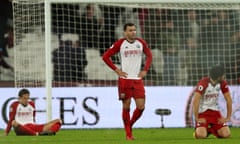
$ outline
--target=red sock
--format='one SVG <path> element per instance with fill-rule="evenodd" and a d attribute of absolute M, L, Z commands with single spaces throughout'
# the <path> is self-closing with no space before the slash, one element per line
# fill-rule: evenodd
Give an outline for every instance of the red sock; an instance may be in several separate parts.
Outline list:
<path fill-rule="evenodd" d="M 31 129 L 27 127 L 22 125 L 18 125 L 16 129 L 17 130 L 15 130 L 17 135 L 30 135 L 35 136 L 37 133 Z"/>
<path fill-rule="evenodd" d="M 131 137 L 132 136 L 130 124 L 130 110 L 128 109 L 123 109 L 122 112 L 122 117 L 123 121 L 126 134 L 126 136 L 130 136 Z"/>
<path fill-rule="evenodd" d="M 62 123 L 58 122 L 54 124 L 53 124 L 51 128 L 50 127 L 50 131 L 55 132 L 59 131 L 60 127 L 61 129 L 61 124 Z"/>
<path fill-rule="evenodd" d="M 132 127 L 135 122 L 140 118 L 142 114 L 144 109 L 141 110 L 137 108 L 134 110 L 134 112 L 130 122 L 130 126 Z"/>

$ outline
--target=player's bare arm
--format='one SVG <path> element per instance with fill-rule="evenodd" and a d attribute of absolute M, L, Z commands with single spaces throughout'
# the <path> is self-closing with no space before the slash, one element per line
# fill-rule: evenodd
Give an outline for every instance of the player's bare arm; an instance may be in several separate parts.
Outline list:
<path fill-rule="evenodd" d="M 219 119 L 219 123 L 223 123 L 227 122 L 231 120 L 232 110 L 232 100 L 231 96 L 229 92 L 225 93 L 224 92 L 224 97 L 226 101 L 227 112 L 227 116 L 225 118 Z"/>
<path fill-rule="evenodd" d="M 198 118 L 199 106 L 201 95 L 200 93 L 196 92 L 195 93 L 195 94 L 193 102 L 193 109 L 195 120 L 196 122 L 201 123 L 205 123 L 206 121 L 206 120 L 202 118 Z"/>

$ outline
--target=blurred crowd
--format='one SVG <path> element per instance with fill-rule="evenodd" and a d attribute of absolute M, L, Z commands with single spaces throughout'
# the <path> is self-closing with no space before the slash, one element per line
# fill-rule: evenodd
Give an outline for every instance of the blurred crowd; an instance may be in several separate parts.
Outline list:
<path fill-rule="evenodd" d="M 233 84 L 239 83 L 238 79 L 240 75 L 238 71 L 239 69 L 239 39 L 238 35 L 239 31 L 239 16 L 237 11 L 231 10 L 179 10 L 157 9 L 148 10 L 148 20 L 145 20 L 145 39 L 150 43 L 150 47 L 159 53 L 159 49 L 163 56 L 161 57 L 154 56 L 159 60 L 154 60 L 156 67 L 154 73 L 157 73 L 157 78 L 159 78 L 163 85 L 195 85 L 198 79 L 208 74 L 208 71 L 211 66 L 217 63 L 221 63 L 225 65 L 227 79 Z M 162 61 L 161 66 L 157 66 L 157 62 Z"/>
<path fill-rule="evenodd" d="M 8 56 L 9 58 L 8 49 L 9 49 L 13 47 L 13 28 L 12 17 L 13 19 L 12 12 L 12 6 L 11 1 L 7 0 L 1 0 L 0 3 L 0 77 L 2 80 L 2 74 L 1 76 L 2 70 L 3 69 L 7 69 L 11 72 L 13 72 L 13 66 L 12 66 L 5 60 Z"/>
<path fill-rule="evenodd" d="M 142 8 L 122 7 L 110 5 L 84 4 L 52 4 L 52 31 L 59 36 L 59 48 L 53 52 L 54 76 L 54 81 L 84 81 L 88 79 L 87 73 L 85 72 L 85 68 L 88 63 L 86 57 L 86 49 L 97 49 L 100 57 L 105 50 L 111 46 L 114 41 L 122 37 L 122 28 L 124 23 L 129 22 L 135 23 L 137 27 L 137 36 L 146 40 L 153 53 L 153 63 L 148 75 L 147 80 L 154 80 L 154 85 L 195 85 L 200 78 L 208 74 L 208 69 L 213 65 L 217 63 L 222 63 L 225 65 L 227 81 L 231 84 L 240 84 L 240 10 L 210 10 L 204 9 L 200 10 L 190 9 L 173 9 L 151 8 Z M 12 38 L 12 16 L 11 5 L 8 0 L 2 0 L 0 5 L 1 7 L 0 20 L 0 63 L 4 68 L 13 69 L 11 66 L 3 62 L 5 60 L 1 57 L 7 57 L 6 49 L 13 47 Z M 118 64 L 118 57 L 114 57 L 113 61 Z M 76 65 L 81 65 L 81 67 L 76 67 Z M 73 34 L 72 37 L 67 34 Z M 66 78 L 62 79 L 63 75 Z M 67 59 L 60 59 L 64 57 Z"/>
<path fill-rule="evenodd" d="M 208 69 L 213 65 L 217 63 L 223 63 L 226 68 L 226 76 L 231 84 L 238 84 L 240 75 L 239 71 L 240 63 L 238 56 L 240 56 L 239 49 L 240 38 L 239 35 L 239 11 L 235 10 L 195 10 L 191 9 L 185 10 L 181 9 L 139 8 L 124 7 L 90 4 L 84 6 L 74 5 L 54 5 L 53 13 L 58 14 L 53 16 L 54 24 L 54 32 L 59 34 L 64 33 L 75 33 L 79 34 L 79 38 L 84 49 L 91 48 L 99 49 L 100 57 L 104 51 L 111 46 L 114 41 L 122 37 L 122 27 L 125 22 L 133 22 L 138 26 L 137 36 L 145 39 L 148 43 L 153 52 L 153 64 L 148 76 L 146 79 L 154 81 L 156 85 L 195 85 L 200 78 L 208 74 Z M 112 60 L 117 63 L 119 62 L 117 57 Z M 69 18 L 69 6 L 72 10 Z M 73 23 L 79 21 L 81 23 Z M 68 15 L 64 15 L 66 12 Z"/>

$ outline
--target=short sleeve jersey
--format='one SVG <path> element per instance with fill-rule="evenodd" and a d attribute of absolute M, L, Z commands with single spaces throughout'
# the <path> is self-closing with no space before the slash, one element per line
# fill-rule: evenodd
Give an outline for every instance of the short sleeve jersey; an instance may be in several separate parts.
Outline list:
<path fill-rule="evenodd" d="M 201 79 L 197 85 L 196 90 L 196 92 L 200 93 L 202 96 L 200 100 L 199 113 L 201 113 L 207 110 L 208 109 L 214 110 L 218 110 L 218 103 L 217 103 L 220 91 L 224 94 L 224 93 L 229 92 L 229 88 L 227 82 L 225 80 L 219 83 L 214 86 L 211 84 L 210 79 L 209 77 L 204 77 L 206 78 Z"/>

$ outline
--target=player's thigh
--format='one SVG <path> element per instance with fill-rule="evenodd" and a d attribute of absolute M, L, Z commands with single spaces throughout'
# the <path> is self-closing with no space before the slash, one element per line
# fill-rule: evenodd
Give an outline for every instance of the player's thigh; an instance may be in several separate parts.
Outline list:
<path fill-rule="evenodd" d="M 135 101 L 136 107 L 139 109 L 144 109 L 145 107 L 145 98 L 136 98 Z"/>
<path fill-rule="evenodd" d="M 123 109 L 130 109 L 131 102 L 131 98 L 126 98 L 122 100 L 122 103 Z"/>

